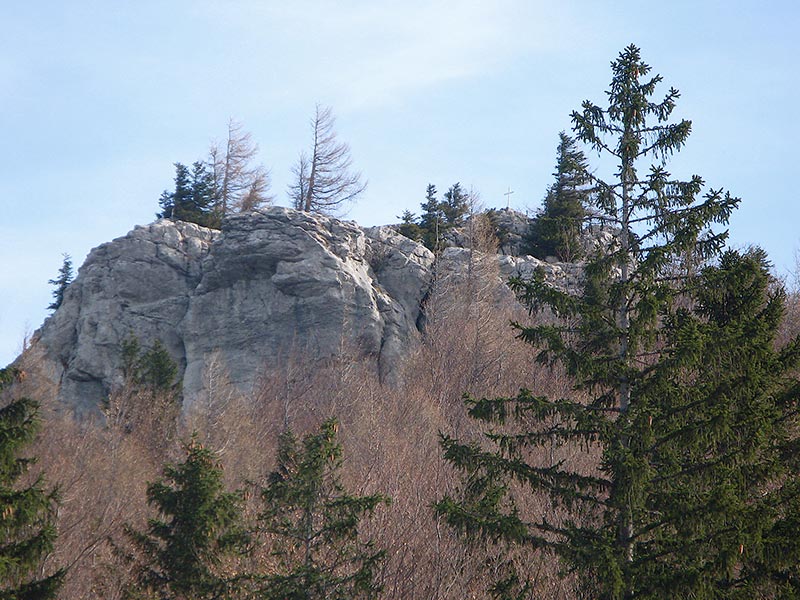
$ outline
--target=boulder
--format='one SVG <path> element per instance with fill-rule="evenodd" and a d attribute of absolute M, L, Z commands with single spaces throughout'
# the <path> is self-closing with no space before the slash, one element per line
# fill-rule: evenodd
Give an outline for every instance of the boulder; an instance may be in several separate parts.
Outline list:
<path fill-rule="evenodd" d="M 203 391 L 204 373 L 211 360 L 221 361 L 232 382 L 245 392 L 251 391 L 264 373 L 279 366 L 290 354 L 312 365 L 347 349 L 387 377 L 416 338 L 420 304 L 430 284 L 433 256 L 427 249 L 385 228 L 364 230 L 352 223 L 275 206 L 264 211 L 231 216 L 219 232 L 188 223 L 159 220 L 93 250 L 66 291 L 62 305 L 34 336 L 38 355 L 43 356 L 58 385 L 60 400 L 79 411 L 95 408 L 122 379 L 122 342 L 134 334 L 145 348 L 160 339 L 177 362 L 182 376 L 184 405 L 190 405 Z"/>
<path fill-rule="evenodd" d="M 448 247 L 437 260 L 429 250 L 388 227 L 361 228 L 354 223 L 280 207 L 227 217 L 220 232 L 188 223 L 159 220 L 92 250 L 73 283 L 66 289 L 61 307 L 36 332 L 31 352 L 42 364 L 40 370 L 56 386 L 61 402 L 79 412 L 95 410 L 122 381 L 122 342 L 134 335 L 145 349 L 160 339 L 178 365 L 185 409 L 208 392 L 209 370 L 223 368 L 229 381 L 246 395 L 256 389 L 263 377 L 292 361 L 312 370 L 345 353 L 386 381 L 390 381 L 418 340 L 425 323 L 425 300 L 436 286 L 457 285 L 469 276 L 480 276 L 499 301 L 514 301 L 505 283 L 513 275 L 527 276 L 540 267 L 554 285 L 574 289 L 580 280 L 580 265 L 551 264 L 529 257 L 486 255 L 466 248 Z"/>

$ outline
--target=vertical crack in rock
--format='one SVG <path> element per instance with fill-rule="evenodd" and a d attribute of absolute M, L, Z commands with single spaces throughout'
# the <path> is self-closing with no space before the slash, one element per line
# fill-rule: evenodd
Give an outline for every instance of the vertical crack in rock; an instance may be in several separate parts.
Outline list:
<path fill-rule="evenodd" d="M 447 248 L 438 260 L 421 245 L 396 233 L 391 227 L 361 228 L 354 223 L 275 206 L 262 211 L 231 216 L 219 232 L 187 223 L 161 220 L 93 249 L 65 294 L 63 303 L 35 335 L 33 351 L 45 363 L 41 369 L 58 387 L 61 401 L 79 411 L 93 410 L 121 380 L 121 342 L 135 334 L 145 348 L 159 338 L 182 369 L 184 405 L 190 405 L 204 390 L 204 375 L 212 363 L 225 369 L 232 382 L 247 394 L 266 373 L 281 367 L 289 355 L 311 368 L 346 351 L 389 381 L 419 337 L 424 317 L 422 307 L 433 283 L 434 266 L 439 275 L 455 281 L 466 273 L 474 256 L 464 248 Z M 498 288 L 510 275 L 528 273 L 540 266 L 555 284 L 570 287 L 579 277 L 579 266 L 542 263 L 531 257 L 499 256 L 494 274 Z"/>

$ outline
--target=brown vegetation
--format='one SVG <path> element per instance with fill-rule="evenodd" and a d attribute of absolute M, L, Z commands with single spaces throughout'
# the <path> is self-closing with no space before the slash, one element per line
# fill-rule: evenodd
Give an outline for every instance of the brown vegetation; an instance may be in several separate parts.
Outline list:
<path fill-rule="evenodd" d="M 466 414 L 462 398 L 464 392 L 477 396 L 513 395 L 521 386 L 553 396 L 566 393 L 569 383 L 556 372 L 535 363 L 530 347 L 514 339 L 509 320 L 530 318 L 515 303 L 485 284 L 487 271 L 494 269 L 493 259 L 476 251 L 468 277 L 456 282 L 441 276 L 427 306 L 429 317 L 421 344 L 409 358 L 399 381 L 383 385 L 374 372 L 344 352 L 339 359 L 322 366 L 308 362 L 299 352 L 286 357 L 280 372 L 265 373 L 261 385 L 250 394 L 243 394 L 228 381 L 222 361 L 214 361 L 206 374 L 208 393 L 179 414 L 169 395 L 126 388 L 114 392 L 103 415 L 77 421 L 52 403 L 53 390 L 36 389 L 31 376 L 14 393 L 25 393 L 42 401 L 44 424 L 37 448 L 33 449 L 48 480 L 60 487 L 59 538 L 49 565 L 70 566 L 63 598 L 120 598 L 129 581 L 126 569 L 115 556 L 113 546 L 124 542 L 121 532 L 124 522 L 140 528 L 151 514 L 145 499 L 146 484 L 157 479 L 164 462 L 180 458 L 180 442 L 196 430 L 201 440 L 219 453 L 229 487 L 257 490 L 274 465 L 278 434 L 287 424 L 299 435 L 315 430 L 324 419 L 335 415 L 341 424 L 340 435 L 345 455 L 343 482 L 348 490 L 358 494 L 384 493 L 393 499 L 391 506 L 380 508 L 372 519 L 361 524 L 362 533 L 388 552 L 381 578 L 386 599 L 440 599 L 487 598 L 487 584 L 505 569 L 491 540 L 466 544 L 435 518 L 430 504 L 458 489 L 456 476 L 442 459 L 437 436 L 442 431 L 465 440 L 480 440 L 480 432 Z M 571 582 L 552 558 L 529 550 L 518 566 L 534 583 L 537 597 L 572 599 Z M 575 468 L 596 469 L 596 458 L 576 448 L 552 447 L 531 458 L 545 464 L 557 460 L 576 462 Z M 521 498 L 519 506 L 523 511 L 547 512 L 554 523 L 560 518 L 547 498 Z M 270 568 L 269 548 L 262 548 L 244 567 Z M 248 515 L 258 513 L 258 493 L 248 494 Z M 786 325 L 796 330 L 794 310 Z"/>

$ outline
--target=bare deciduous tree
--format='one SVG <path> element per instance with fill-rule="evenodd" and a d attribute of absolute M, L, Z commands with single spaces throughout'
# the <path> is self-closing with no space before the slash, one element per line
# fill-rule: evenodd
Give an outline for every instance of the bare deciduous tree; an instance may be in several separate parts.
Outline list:
<path fill-rule="evenodd" d="M 350 172 L 351 161 L 349 144 L 338 141 L 334 128 L 335 119 L 330 108 L 317 105 L 314 117 L 311 121 L 313 140 L 310 154 L 302 153 L 292 171 L 295 180 L 289 187 L 289 195 L 294 207 L 299 210 L 327 213 L 335 212 L 345 203 L 353 200 L 365 190 L 366 182 L 361 182 L 361 172 Z"/>
<path fill-rule="evenodd" d="M 251 210 L 269 203 L 274 199 L 268 193 L 270 185 L 270 172 L 262 165 L 252 165 L 253 160 L 258 151 L 258 147 L 249 132 L 244 131 L 241 122 L 229 119 L 226 141 L 215 141 L 210 145 L 208 162 L 211 168 L 214 182 L 216 210 L 223 216 L 231 212 L 241 212 Z"/>

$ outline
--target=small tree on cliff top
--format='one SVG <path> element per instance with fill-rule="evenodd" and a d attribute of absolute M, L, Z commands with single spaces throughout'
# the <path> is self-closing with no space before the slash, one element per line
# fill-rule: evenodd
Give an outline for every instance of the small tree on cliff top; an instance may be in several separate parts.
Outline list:
<path fill-rule="evenodd" d="M 302 152 L 297 163 L 293 168 L 294 181 L 289 188 L 289 195 L 294 208 L 305 211 L 330 214 L 339 211 L 347 203 L 355 200 L 366 188 L 366 183 L 361 181 L 361 173 L 349 171 L 352 163 L 349 145 L 338 140 L 334 129 L 335 119 L 330 108 L 317 105 L 311 122 L 312 144 L 309 153 Z"/>
<path fill-rule="evenodd" d="M 48 310 L 57 310 L 62 304 L 65 291 L 73 279 L 73 273 L 72 260 L 69 254 L 64 253 L 63 258 L 62 265 L 59 270 L 59 273 L 57 277 L 48 281 L 49 284 L 56 286 L 52 293 L 54 299 L 52 303 L 48 306 Z"/>
<path fill-rule="evenodd" d="M 535 257 L 542 259 L 553 255 L 562 261 L 574 261 L 582 257 L 583 253 L 581 237 L 589 190 L 588 163 L 582 151 L 576 147 L 576 140 L 561 131 L 555 174 L 555 181 L 548 189 L 541 212 L 532 220 L 526 239 L 528 250 Z"/>

